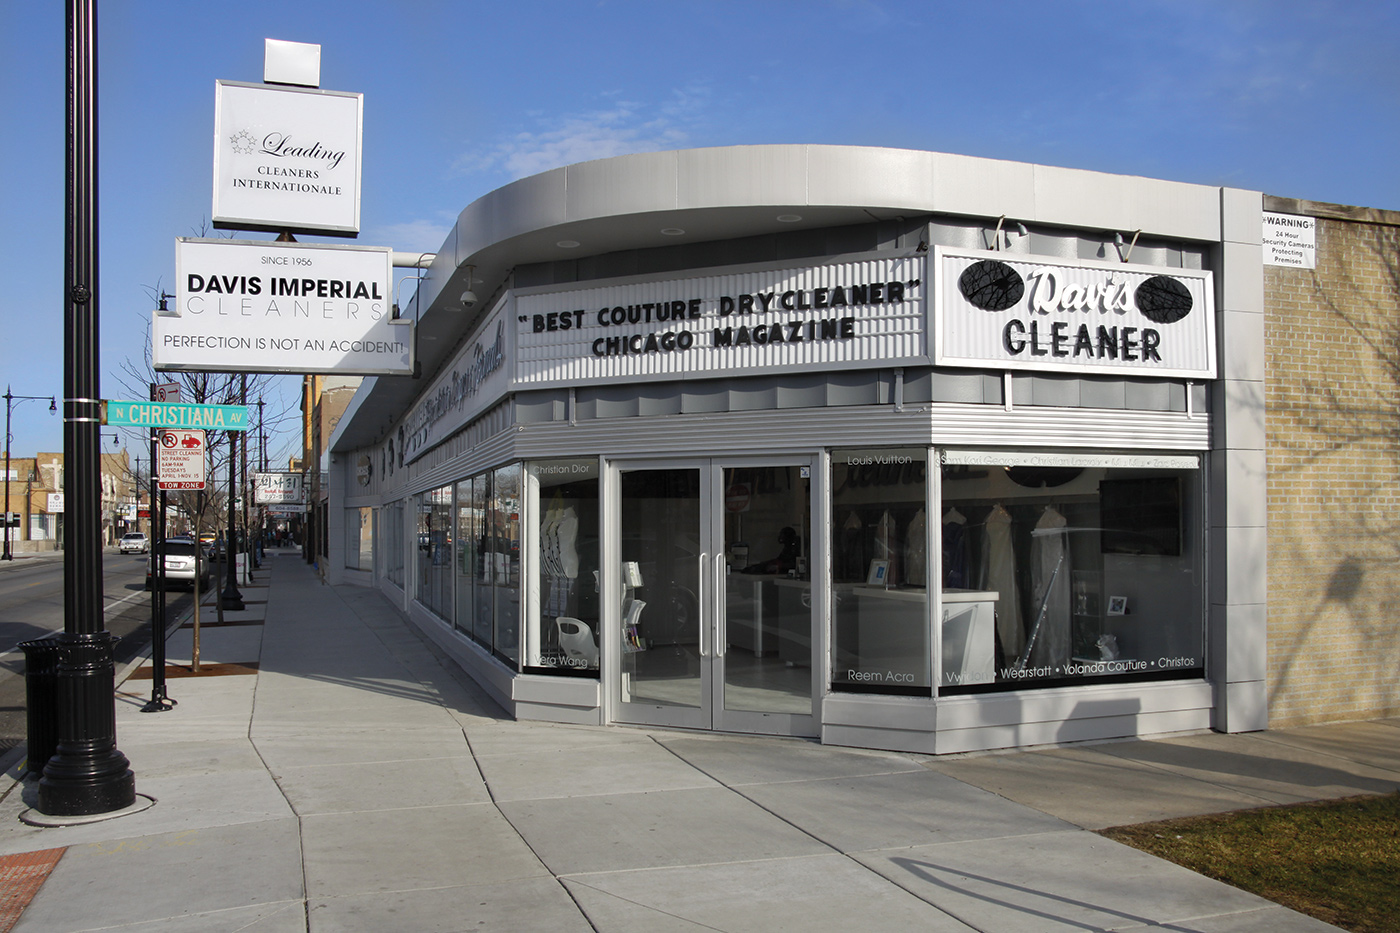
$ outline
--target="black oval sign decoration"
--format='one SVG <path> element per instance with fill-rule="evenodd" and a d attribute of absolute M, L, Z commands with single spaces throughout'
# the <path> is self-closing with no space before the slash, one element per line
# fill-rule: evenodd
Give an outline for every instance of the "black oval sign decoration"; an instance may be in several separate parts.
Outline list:
<path fill-rule="evenodd" d="M 1006 473 L 1009 479 L 1021 486 L 1029 488 L 1051 488 L 1064 485 L 1080 476 L 1083 472 L 1083 468 L 1063 467 L 1037 467 L 1023 466 L 1021 467 L 1006 467 Z"/>
<path fill-rule="evenodd" d="M 996 260 L 981 260 L 964 270 L 958 281 L 959 290 L 970 303 L 983 310 L 997 312 L 1006 310 L 1017 304 L 1024 297 L 1025 287 L 1023 281 L 1017 272 L 1006 263 Z"/>
<path fill-rule="evenodd" d="M 1172 277 L 1159 275 L 1147 279 L 1138 286 L 1135 292 L 1135 301 L 1138 308 L 1144 316 L 1155 323 L 1168 324 L 1181 320 L 1192 310 L 1193 302 L 1192 296 L 1184 284 Z"/>

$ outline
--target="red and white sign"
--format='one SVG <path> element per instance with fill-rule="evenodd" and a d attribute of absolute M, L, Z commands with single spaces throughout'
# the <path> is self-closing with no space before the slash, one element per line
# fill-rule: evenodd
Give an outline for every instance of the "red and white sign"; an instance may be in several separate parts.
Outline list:
<path fill-rule="evenodd" d="M 746 483 L 734 483 L 727 488 L 725 494 L 725 501 L 726 511 L 733 513 L 748 512 L 751 502 L 751 487 Z"/>
<path fill-rule="evenodd" d="M 163 402 L 175 402 L 177 403 L 181 401 L 181 388 L 179 383 L 156 384 L 154 401 Z"/>
<path fill-rule="evenodd" d="M 201 490 L 205 488 L 205 432 L 201 430 L 161 430 L 157 450 L 157 472 L 158 488 L 162 490 Z"/>

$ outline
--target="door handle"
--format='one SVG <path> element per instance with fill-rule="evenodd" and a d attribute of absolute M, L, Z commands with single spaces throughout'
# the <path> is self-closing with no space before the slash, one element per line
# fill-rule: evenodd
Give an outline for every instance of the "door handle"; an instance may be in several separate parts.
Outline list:
<path fill-rule="evenodd" d="M 727 581 L 725 571 L 725 560 L 722 552 L 716 554 L 714 558 L 715 602 L 715 610 L 711 615 L 711 624 L 713 628 L 711 636 L 714 643 L 713 654 L 716 658 L 724 656 L 727 639 L 720 638 L 721 620 L 727 620 Z"/>
<path fill-rule="evenodd" d="M 708 555 L 703 552 L 699 556 L 698 574 L 699 590 L 697 602 L 697 621 L 699 644 L 699 652 L 702 659 L 710 657 L 707 635 L 708 624 L 706 608 L 703 601 L 703 596 L 706 592 L 705 579 Z"/>

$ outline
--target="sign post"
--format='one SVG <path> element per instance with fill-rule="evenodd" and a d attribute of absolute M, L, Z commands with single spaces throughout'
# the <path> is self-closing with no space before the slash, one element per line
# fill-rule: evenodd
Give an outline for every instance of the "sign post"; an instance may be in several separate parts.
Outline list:
<path fill-rule="evenodd" d="M 157 488 L 156 464 L 159 456 L 159 432 L 153 429 L 149 433 L 150 459 L 150 473 L 148 480 L 150 509 L 148 513 L 152 540 L 151 560 L 152 664 L 152 698 L 141 708 L 142 712 L 161 712 L 171 710 L 178 702 L 168 697 L 166 675 L 166 618 L 165 530 L 164 523 L 166 518 L 165 493 Z M 151 383 L 150 388 L 151 401 L 178 402 L 180 398 L 178 383 L 157 384 Z M 198 613 L 198 573 L 196 572 L 196 591 L 195 606 L 196 620 Z"/>

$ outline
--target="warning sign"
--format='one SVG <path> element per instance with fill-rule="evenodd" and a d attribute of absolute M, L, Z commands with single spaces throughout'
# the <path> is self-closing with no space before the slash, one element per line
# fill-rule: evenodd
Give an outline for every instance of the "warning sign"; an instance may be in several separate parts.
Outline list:
<path fill-rule="evenodd" d="M 205 432 L 201 430 L 162 430 L 159 435 L 159 443 L 157 449 L 157 485 L 160 490 L 201 490 L 205 488 Z"/>
<path fill-rule="evenodd" d="M 1262 243 L 1264 264 L 1313 269 L 1316 265 L 1316 218 L 1305 216 L 1271 213 L 1265 212 L 1263 216 Z"/>

